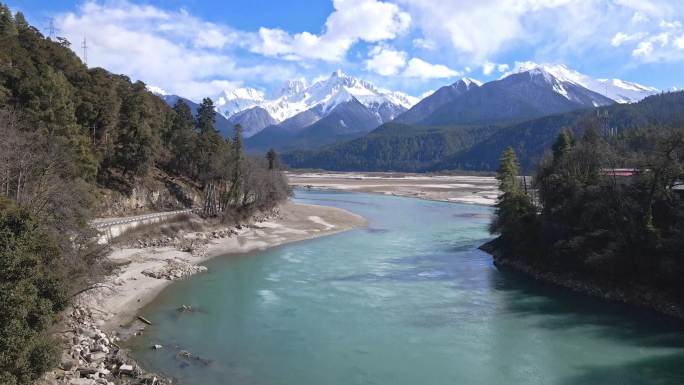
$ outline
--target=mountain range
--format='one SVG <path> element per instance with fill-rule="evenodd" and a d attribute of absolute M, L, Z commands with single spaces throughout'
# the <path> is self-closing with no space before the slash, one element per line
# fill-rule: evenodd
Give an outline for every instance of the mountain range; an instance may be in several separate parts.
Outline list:
<path fill-rule="evenodd" d="M 504 135 L 516 127 L 524 131 L 526 122 L 541 127 L 537 132 L 540 141 L 545 142 L 549 136 L 554 137 L 561 128 L 554 126 L 544 131 L 545 123 L 539 120 L 545 117 L 595 109 L 605 106 L 634 103 L 648 96 L 658 93 L 657 89 L 619 80 L 595 80 L 561 65 L 528 65 L 497 80 L 482 84 L 471 79 L 462 79 L 451 85 L 440 88 L 391 122 L 382 125 L 363 137 L 313 150 L 300 150 L 287 153 L 283 157 L 286 163 L 293 167 L 320 168 L 339 170 L 369 170 L 422 171 L 454 168 L 475 169 L 491 169 L 496 167 L 496 160 L 488 158 L 484 163 L 477 151 L 470 152 L 468 156 L 457 157 L 473 147 L 481 152 L 488 149 L 484 144 L 490 138 L 499 138 L 496 148 L 519 145 L 515 141 L 521 138 Z M 541 156 L 538 152 L 530 151 L 530 157 Z M 518 147 L 521 152 L 528 152 L 526 148 Z"/>
<path fill-rule="evenodd" d="M 482 143 L 502 130 L 544 117 L 612 105 L 634 103 L 659 92 L 657 89 L 617 79 L 594 79 L 562 65 L 523 63 L 514 71 L 485 84 L 467 77 L 443 87 L 421 100 L 405 94 L 381 89 L 365 81 L 337 71 L 326 78 L 309 85 L 305 80 L 289 80 L 276 92 L 270 95 L 253 88 L 240 88 L 224 91 L 214 97 L 217 113 L 217 125 L 222 133 L 229 135 L 234 125 L 240 123 L 244 130 L 246 149 L 253 153 L 263 153 L 272 147 L 282 153 L 291 166 L 345 169 L 408 170 L 449 166 L 447 159 L 456 159 L 456 154 Z M 164 98 L 170 105 L 180 97 L 166 94 Z M 467 168 L 468 159 L 457 158 L 459 166 Z M 347 165 L 339 159 L 348 159 Z"/>

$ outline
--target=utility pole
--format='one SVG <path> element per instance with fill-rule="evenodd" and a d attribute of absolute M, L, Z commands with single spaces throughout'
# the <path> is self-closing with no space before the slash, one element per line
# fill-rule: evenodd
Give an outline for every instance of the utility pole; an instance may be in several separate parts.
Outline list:
<path fill-rule="evenodd" d="M 81 48 L 83 49 L 83 61 L 87 68 L 88 63 L 87 52 L 87 44 L 86 37 L 84 36 Z"/>

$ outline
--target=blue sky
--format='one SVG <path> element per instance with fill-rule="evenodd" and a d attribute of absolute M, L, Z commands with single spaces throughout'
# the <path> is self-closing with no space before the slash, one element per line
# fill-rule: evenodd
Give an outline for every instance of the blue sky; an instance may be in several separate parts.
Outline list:
<path fill-rule="evenodd" d="M 216 95 L 220 90 L 250 85 L 267 92 L 278 88 L 286 79 L 303 78 L 312 81 L 327 75 L 338 68 L 385 88 L 402 91 L 417 96 L 466 76 L 485 81 L 496 79 L 525 62 L 560 63 L 596 78 L 618 78 L 664 89 L 684 88 L 684 1 L 656 0 L 253 0 L 206 1 L 194 0 L 138 1 L 134 0 L 64 1 L 8 0 L 12 10 L 22 10 L 34 25 L 45 27 L 49 17 L 54 17 L 60 35 L 68 38 L 77 52 L 84 37 L 89 41 L 88 65 L 100 66 L 193 99 Z"/>

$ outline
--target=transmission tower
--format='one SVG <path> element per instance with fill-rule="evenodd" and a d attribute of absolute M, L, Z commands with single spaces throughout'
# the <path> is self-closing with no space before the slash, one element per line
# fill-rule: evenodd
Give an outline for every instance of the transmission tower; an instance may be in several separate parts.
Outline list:
<path fill-rule="evenodd" d="M 87 50 L 87 41 L 85 36 L 84 36 L 81 48 L 82 48 L 83 52 L 83 61 L 87 68 L 88 63 Z"/>
<path fill-rule="evenodd" d="M 48 19 L 48 24 L 46 28 L 47 29 L 48 37 L 52 40 L 54 40 L 58 31 L 58 30 L 55 25 L 54 18 L 50 17 Z"/>

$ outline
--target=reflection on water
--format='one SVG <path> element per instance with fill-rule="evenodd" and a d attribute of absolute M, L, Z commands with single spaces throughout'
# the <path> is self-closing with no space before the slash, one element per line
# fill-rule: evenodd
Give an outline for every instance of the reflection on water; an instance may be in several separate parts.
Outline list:
<path fill-rule="evenodd" d="M 418 384 L 684 384 L 684 331 L 675 323 L 621 306 L 582 297 L 526 279 L 518 274 L 499 271 L 492 266 L 491 257 L 476 248 L 490 237 L 486 231 L 490 208 L 375 195 L 309 191 L 297 193 L 300 202 L 333 205 L 361 214 L 370 220 L 369 228 L 284 246 L 252 255 L 214 259 L 208 263 L 209 272 L 175 284 L 143 311 L 155 324 L 133 343 L 136 355 L 146 365 L 176 378 L 183 384 L 345 384 L 413 385 Z M 175 309 L 183 303 L 198 311 L 183 315 Z M 201 359 L 189 359 L 178 354 L 182 349 Z M 157 351 L 147 348 L 158 342 L 166 347 Z"/>

